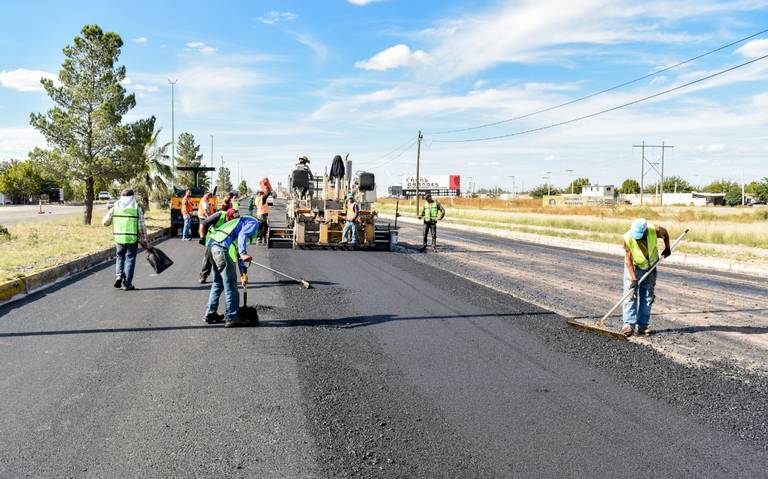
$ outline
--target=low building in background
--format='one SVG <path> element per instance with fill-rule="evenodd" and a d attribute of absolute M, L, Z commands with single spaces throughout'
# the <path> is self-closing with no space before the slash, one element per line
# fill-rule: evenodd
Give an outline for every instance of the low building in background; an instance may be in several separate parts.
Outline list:
<path fill-rule="evenodd" d="M 642 203 L 640 194 L 623 194 L 619 196 L 619 203 L 637 205 L 658 206 L 662 204 L 665 206 L 721 206 L 725 205 L 725 193 L 688 192 L 690 193 L 663 193 L 663 203 L 659 194 L 648 193 L 642 194 Z"/>

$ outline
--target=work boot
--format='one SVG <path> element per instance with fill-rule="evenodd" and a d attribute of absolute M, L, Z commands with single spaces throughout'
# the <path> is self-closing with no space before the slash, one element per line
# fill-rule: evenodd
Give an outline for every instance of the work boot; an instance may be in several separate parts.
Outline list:
<path fill-rule="evenodd" d="M 125 291 L 132 291 L 136 289 L 134 285 L 130 284 L 124 284 L 122 288 L 121 289 Z"/>
<path fill-rule="evenodd" d="M 208 312 L 203 318 L 206 324 L 216 324 L 224 322 L 224 316 L 221 314 L 214 312 Z"/>
<path fill-rule="evenodd" d="M 241 327 L 249 325 L 249 321 L 239 317 L 234 318 L 236 319 L 229 320 L 225 320 L 224 322 L 224 326 L 225 328 L 236 327 Z"/>
<path fill-rule="evenodd" d="M 631 337 L 633 335 L 634 331 L 634 330 L 631 326 L 625 325 L 627 326 L 624 326 L 621 332 L 624 337 L 627 338 Z"/>
<path fill-rule="evenodd" d="M 433 252 L 437 252 L 438 251 L 437 246 L 433 245 L 432 250 Z"/>
<path fill-rule="evenodd" d="M 122 285 L 122 277 L 123 276 L 117 275 L 113 285 L 115 288 L 120 289 Z"/>
<path fill-rule="evenodd" d="M 651 335 L 651 331 L 648 326 L 639 326 L 637 330 L 637 334 L 640 335 L 649 336 Z"/>
<path fill-rule="evenodd" d="M 423 253 L 424 251 L 425 253 L 427 249 L 427 245 L 422 246 L 419 250 L 419 251 Z"/>

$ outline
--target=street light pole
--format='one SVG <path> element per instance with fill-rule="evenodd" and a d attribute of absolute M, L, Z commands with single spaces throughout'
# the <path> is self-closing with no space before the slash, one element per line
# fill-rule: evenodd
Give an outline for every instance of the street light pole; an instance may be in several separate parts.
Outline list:
<path fill-rule="evenodd" d="M 569 175 L 571 184 L 571 195 L 575 194 L 574 193 L 574 187 L 573 176 L 574 170 L 570 169 L 566 169 L 565 171 L 570 174 Z"/>
<path fill-rule="evenodd" d="M 178 80 L 171 81 L 169 78 L 167 82 L 171 85 L 172 93 L 172 157 L 171 155 L 172 163 L 172 185 L 175 189 L 175 178 L 176 174 L 175 165 L 175 85 Z"/>
<path fill-rule="evenodd" d="M 548 189 L 548 196 L 551 196 L 551 171 L 547 171 L 549 172 L 546 172 L 547 185 Z"/>
<path fill-rule="evenodd" d="M 515 197 L 516 190 L 515 185 L 515 177 L 516 176 L 512 175 L 507 176 L 510 177 L 512 180 L 512 187 L 513 185 L 512 192 L 512 198 L 514 201 Z"/>

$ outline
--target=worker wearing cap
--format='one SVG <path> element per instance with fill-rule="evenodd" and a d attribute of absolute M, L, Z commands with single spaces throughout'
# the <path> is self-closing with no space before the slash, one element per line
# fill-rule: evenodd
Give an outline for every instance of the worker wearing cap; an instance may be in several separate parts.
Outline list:
<path fill-rule="evenodd" d="M 256 217 L 260 224 L 257 236 L 257 244 L 267 244 L 267 238 L 269 226 L 268 220 L 270 209 L 267 199 L 270 192 L 265 192 L 260 190 L 256 194 L 255 204 L 256 208 Z"/>
<path fill-rule="evenodd" d="M 243 274 L 252 258 L 247 251 L 247 245 L 258 232 L 259 223 L 255 218 L 248 216 L 240 217 L 235 209 L 230 209 L 226 214 L 227 222 L 216 228 L 209 229 L 206 236 L 207 247 L 211 249 L 213 279 L 206 312 L 203 320 L 208 324 L 219 322 L 223 319 L 225 327 L 240 326 L 247 324 L 244 319 L 238 317 L 239 299 L 237 289 L 237 282 L 238 272 Z M 225 297 L 225 313 L 223 318 L 217 314 L 218 305 L 222 292 Z M 213 221 L 212 216 L 208 221 Z"/>
<path fill-rule="evenodd" d="M 359 204 L 355 201 L 354 194 L 350 192 L 347 197 L 345 208 L 346 218 L 345 225 L 342 232 L 342 237 L 341 244 L 351 243 L 356 245 L 358 242 L 357 222 L 359 218 L 360 212 Z M 351 240 L 346 239 L 351 235 Z"/>
<path fill-rule="evenodd" d="M 671 243 L 667 230 L 661 226 L 650 224 L 644 219 L 640 218 L 633 221 L 630 230 L 625 233 L 624 240 L 625 257 L 623 286 L 625 294 L 632 288 L 636 293 L 626 300 L 623 307 L 623 325 L 622 334 L 626 337 L 632 336 L 637 328 L 637 334 L 649 335 L 649 325 L 652 305 L 655 298 L 654 292 L 658 271 L 654 269 L 642 283 L 638 284 L 638 280 L 643 277 L 654 264 L 659 261 L 658 239 L 663 239 L 665 247 L 660 256 L 665 258 L 671 255 Z"/>
<path fill-rule="evenodd" d="M 313 194 L 312 185 L 313 176 L 311 170 L 309 166 L 310 161 L 307 156 L 302 156 L 298 158 L 298 163 L 294 166 L 294 171 L 305 171 L 308 173 L 309 183 L 310 184 L 309 188 L 300 187 L 291 185 L 296 199 L 303 199 L 307 197 L 311 198 Z"/>
<path fill-rule="evenodd" d="M 438 221 L 443 219 L 445 215 L 445 210 L 438 202 L 433 199 L 430 193 L 425 193 L 424 198 L 425 202 L 422 211 L 417 218 L 424 220 L 423 239 L 423 245 L 421 249 L 422 252 L 426 251 L 428 238 L 430 231 L 431 231 L 433 251 L 437 251 L 436 244 L 436 226 Z"/>

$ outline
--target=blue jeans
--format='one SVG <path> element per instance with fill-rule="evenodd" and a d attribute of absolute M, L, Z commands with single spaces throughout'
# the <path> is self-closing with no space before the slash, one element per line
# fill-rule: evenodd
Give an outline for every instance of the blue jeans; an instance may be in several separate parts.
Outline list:
<path fill-rule="evenodd" d="M 138 249 L 138 243 L 132 244 L 116 244 L 116 275 L 121 277 L 124 286 L 131 286 L 135 268 L 135 260 Z"/>
<path fill-rule="evenodd" d="M 182 236 L 185 240 L 186 239 L 190 237 L 191 230 L 192 218 L 191 216 L 185 216 L 184 218 L 184 222 L 182 232 Z"/>
<path fill-rule="evenodd" d="M 347 241 L 348 233 L 350 230 L 352 238 L 351 241 L 353 243 L 358 243 L 358 238 L 357 223 L 352 221 L 346 221 L 343 229 L 342 236 L 342 241 Z"/>
<path fill-rule="evenodd" d="M 225 298 L 225 320 L 233 320 L 237 318 L 239 304 L 239 300 L 237 288 L 237 275 L 238 265 L 232 261 L 228 254 L 226 249 L 213 243 L 210 248 L 213 265 L 212 271 L 213 275 L 211 287 L 207 309 L 207 313 L 213 313 L 217 312 L 220 297 L 223 291 Z"/>
<path fill-rule="evenodd" d="M 650 321 L 651 307 L 655 298 L 654 292 L 657 276 L 657 270 L 654 270 L 643 282 L 639 284 L 636 293 L 628 298 L 623 305 L 623 321 L 625 326 L 630 326 L 647 327 Z M 632 280 L 630 274 L 625 264 L 623 282 L 624 294 L 628 293 Z M 647 271 L 634 266 L 637 279 L 639 280 Z"/>

